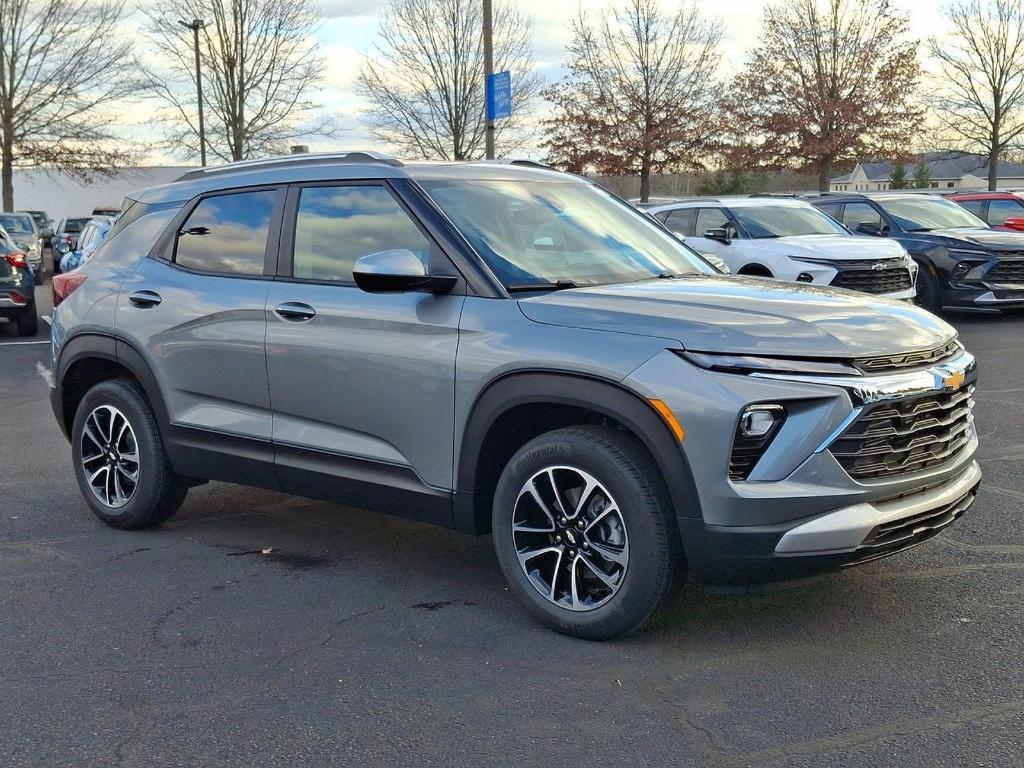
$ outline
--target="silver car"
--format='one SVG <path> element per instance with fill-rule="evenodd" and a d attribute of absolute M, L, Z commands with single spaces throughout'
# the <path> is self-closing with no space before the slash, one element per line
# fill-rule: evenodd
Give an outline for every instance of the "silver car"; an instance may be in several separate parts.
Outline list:
<path fill-rule="evenodd" d="M 471 533 L 490 533 L 508 583 L 534 617 L 560 631 L 597 640 L 635 630 L 655 613 L 686 574 L 702 583 L 735 584 L 794 578 L 890 555 L 930 538 L 968 511 L 980 483 L 973 409 L 976 363 L 946 322 L 908 304 L 836 290 L 719 274 L 679 240 L 636 210 L 583 179 L 519 163 L 406 164 L 370 153 L 298 156 L 192 171 L 176 182 L 131 195 L 106 241 L 82 269 L 54 280 L 52 407 L 71 443 L 74 472 L 88 507 L 110 526 L 129 529 L 156 525 L 180 508 L 190 488 L 209 479 L 258 486 L 402 515 Z"/>

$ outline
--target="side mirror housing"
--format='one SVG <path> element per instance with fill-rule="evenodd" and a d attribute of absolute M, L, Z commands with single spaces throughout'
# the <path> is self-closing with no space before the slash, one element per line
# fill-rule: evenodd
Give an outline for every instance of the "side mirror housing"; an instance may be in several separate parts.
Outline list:
<path fill-rule="evenodd" d="M 713 228 L 704 232 L 703 236 L 704 238 L 714 240 L 726 244 L 732 243 L 726 228 Z"/>
<path fill-rule="evenodd" d="M 70 246 L 65 240 L 64 242 L 60 242 L 54 246 L 54 250 L 58 253 L 62 255 L 67 254 L 70 250 Z"/>
<path fill-rule="evenodd" d="M 856 226 L 855 231 L 861 234 L 876 236 L 881 236 L 881 228 L 878 224 L 871 222 L 861 222 Z"/>
<path fill-rule="evenodd" d="M 458 278 L 454 276 L 442 275 L 430 275 L 419 258 L 410 251 L 403 249 L 393 249 L 369 254 L 358 259 L 353 267 L 353 274 L 356 285 L 362 290 L 369 293 L 388 293 L 418 291 L 429 291 L 433 293 L 446 293 L 454 287 Z"/>
<path fill-rule="evenodd" d="M 1024 217 L 1009 217 L 1004 222 L 1003 226 L 1016 231 L 1024 231 Z"/>

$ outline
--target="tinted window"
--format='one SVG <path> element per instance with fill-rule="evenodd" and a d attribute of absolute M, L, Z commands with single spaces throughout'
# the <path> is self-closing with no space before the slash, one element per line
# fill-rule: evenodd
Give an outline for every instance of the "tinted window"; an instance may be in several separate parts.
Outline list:
<path fill-rule="evenodd" d="M 82 228 L 89 219 L 69 219 L 64 222 L 63 227 L 63 231 L 71 234 L 75 234 L 81 232 Z"/>
<path fill-rule="evenodd" d="M 836 203 L 830 203 L 828 204 L 817 204 L 816 207 L 823 212 L 837 221 L 841 221 L 841 212 L 842 204 Z"/>
<path fill-rule="evenodd" d="M 846 203 L 845 210 L 843 216 L 843 222 L 851 231 L 857 231 L 859 225 L 864 224 L 869 224 L 879 229 L 883 228 L 882 225 L 881 215 L 870 205 L 866 203 Z"/>
<path fill-rule="evenodd" d="M 1024 202 L 1014 200 L 1000 199 L 990 201 L 987 219 L 989 224 L 996 226 L 1003 225 L 1008 218 L 1024 216 Z"/>
<path fill-rule="evenodd" d="M 727 215 L 721 208 L 700 208 L 696 218 L 695 235 L 701 237 L 710 229 L 727 229 L 731 237 L 736 232 L 731 225 Z"/>
<path fill-rule="evenodd" d="M 295 231 L 293 277 L 313 280 L 351 282 L 354 264 L 360 257 L 381 251 L 400 249 L 411 251 L 427 266 L 429 262 L 429 242 L 386 188 L 372 185 L 356 185 L 303 189 L 300 195 Z"/>
<path fill-rule="evenodd" d="M 229 274 L 262 275 L 269 225 L 277 193 L 273 191 L 259 191 L 215 196 L 202 200 L 183 224 L 177 241 L 175 262 L 184 267 L 201 271 Z"/>
<path fill-rule="evenodd" d="M 985 202 L 981 200 L 971 200 L 969 201 L 957 201 L 957 203 L 977 216 L 982 217 L 982 210 Z"/>
<path fill-rule="evenodd" d="M 762 239 L 819 234 L 843 234 L 842 230 L 837 223 L 809 204 L 795 205 L 767 204 L 763 205 L 736 206 L 731 211 L 751 239 Z"/>
<path fill-rule="evenodd" d="M 11 236 L 22 235 L 30 235 L 34 234 L 34 223 L 29 215 L 17 215 L 7 214 L 5 215 L 0 215 L 0 224 Z"/>
<path fill-rule="evenodd" d="M 674 233 L 684 236 L 693 236 L 696 217 L 697 209 L 693 208 L 671 210 L 664 224 Z"/>

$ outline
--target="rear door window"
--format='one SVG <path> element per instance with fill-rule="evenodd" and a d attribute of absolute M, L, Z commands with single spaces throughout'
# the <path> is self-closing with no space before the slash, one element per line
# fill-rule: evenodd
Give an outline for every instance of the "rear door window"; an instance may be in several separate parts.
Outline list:
<path fill-rule="evenodd" d="M 955 201 L 961 206 L 977 216 L 983 219 L 985 218 L 983 210 L 986 202 L 982 200 L 968 200 L 966 201 Z"/>
<path fill-rule="evenodd" d="M 269 229 L 278 194 L 275 189 L 216 195 L 202 199 L 181 226 L 177 238 L 174 261 L 180 267 L 202 272 L 231 275 L 258 276 L 264 274 Z"/>
<path fill-rule="evenodd" d="M 695 232 L 695 223 L 697 216 L 697 209 L 693 208 L 682 208 L 670 211 L 665 221 L 666 227 L 675 234 L 682 236 L 694 236 Z"/>

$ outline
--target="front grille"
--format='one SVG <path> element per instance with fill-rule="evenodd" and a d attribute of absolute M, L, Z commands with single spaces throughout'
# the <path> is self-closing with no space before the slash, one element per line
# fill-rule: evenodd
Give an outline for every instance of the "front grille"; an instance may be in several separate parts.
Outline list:
<path fill-rule="evenodd" d="M 909 270 L 905 267 L 893 267 L 879 270 L 871 269 L 854 269 L 839 272 L 831 282 L 831 286 L 875 294 L 885 294 L 908 290 L 913 286 Z"/>
<path fill-rule="evenodd" d="M 968 444 L 971 434 L 974 384 L 969 384 L 959 390 L 880 403 L 866 409 L 832 445 L 829 450 L 853 479 L 870 480 L 912 473 L 941 465 Z"/>
<path fill-rule="evenodd" d="M 976 486 L 959 499 L 934 509 L 911 516 L 878 525 L 872 530 L 858 548 L 858 552 L 869 556 L 887 554 L 910 547 L 936 535 L 955 521 L 967 511 L 975 499 L 977 491 Z"/>
<path fill-rule="evenodd" d="M 928 366 L 945 360 L 960 352 L 962 348 L 958 341 L 954 340 L 942 346 L 927 350 L 892 355 L 858 359 L 854 360 L 855 366 L 863 372 L 869 374 L 881 373 L 904 369 Z"/>
<path fill-rule="evenodd" d="M 1024 283 L 1024 260 L 1016 261 L 1003 261 L 996 264 L 987 274 L 984 279 L 988 282 L 1019 283 Z"/>

